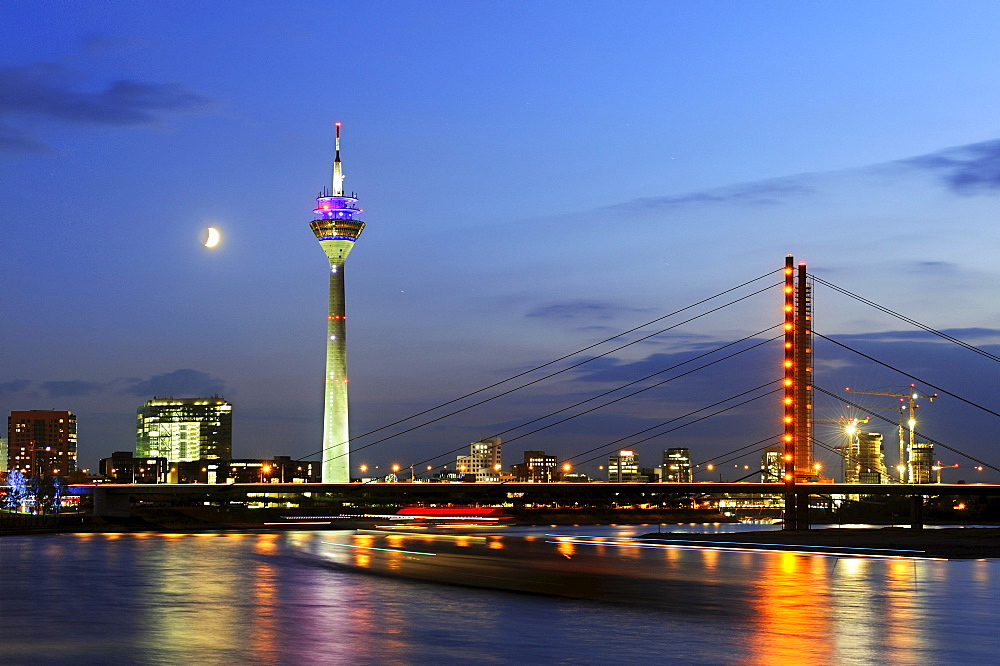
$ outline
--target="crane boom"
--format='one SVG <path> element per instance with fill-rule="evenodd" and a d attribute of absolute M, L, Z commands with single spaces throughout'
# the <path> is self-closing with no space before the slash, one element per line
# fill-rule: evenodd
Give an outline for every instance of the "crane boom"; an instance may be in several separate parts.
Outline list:
<path fill-rule="evenodd" d="M 918 393 L 914 384 L 910 384 L 908 393 L 903 393 L 892 391 L 856 390 L 846 386 L 845 391 L 860 394 L 893 397 L 899 398 L 900 404 L 900 417 L 898 430 L 899 434 L 899 464 L 897 468 L 900 474 L 900 480 L 905 482 L 907 476 L 911 482 L 915 481 L 912 466 L 912 456 L 907 454 L 912 452 L 914 447 L 915 411 L 919 406 L 916 401 L 922 399 L 932 402 L 938 397 L 937 393 L 929 395 L 922 395 Z M 909 445 L 907 449 L 904 425 L 903 412 L 908 407 L 909 418 L 907 422 L 909 429 Z"/>

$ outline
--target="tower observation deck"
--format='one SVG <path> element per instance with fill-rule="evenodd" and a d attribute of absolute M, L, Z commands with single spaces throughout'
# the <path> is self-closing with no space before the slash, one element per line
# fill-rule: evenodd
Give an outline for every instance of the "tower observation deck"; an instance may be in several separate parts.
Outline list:
<path fill-rule="evenodd" d="M 344 267 L 346 259 L 365 226 L 364 222 L 355 218 L 363 211 L 357 207 L 358 200 L 354 193 L 346 196 L 343 187 L 343 175 L 340 154 L 340 123 L 336 123 L 336 148 L 331 189 L 320 193 L 310 227 L 329 261 L 330 267 L 326 352 L 326 366 L 324 378 L 324 413 L 322 479 L 323 483 L 346 483 L 350 481 L 349 452 L 347 351 Z"/>

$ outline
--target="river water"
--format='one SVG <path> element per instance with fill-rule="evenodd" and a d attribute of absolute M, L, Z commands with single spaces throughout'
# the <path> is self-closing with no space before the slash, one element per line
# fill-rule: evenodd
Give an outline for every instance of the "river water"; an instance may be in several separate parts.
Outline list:
<path fill-rule="evenodd" d="M 996 664 L 1000 650 L 1000 560 L 953 561 L 818 556 L 786 553 L 633 547 L 622 538 L 657 530 L 656 526 L 571 527 L 487 529 L 383 536 L 342 531 L 184 534 L 70 534 L 3 537 L 0 541 L 0 664 L 639 664 Z M 528 588 L 555 594 L 530 594 L 405 579 L 395 575 L 423 574 L 421 567 L 454 583 Z M 672 531 L 740 530 L 746 526 L 669 526 Z"/>

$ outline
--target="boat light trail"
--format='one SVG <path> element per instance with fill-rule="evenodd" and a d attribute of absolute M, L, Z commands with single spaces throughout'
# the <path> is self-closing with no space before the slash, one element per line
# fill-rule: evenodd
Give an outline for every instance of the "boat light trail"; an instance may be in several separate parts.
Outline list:
<path fill-rule="evenodd" d="M 385 548 L 364 546 L 323 541 L 322 544 L 354 548 L 390 552 L 395 552 L 409 554 L 436 556 L 436 553 L 432 553 L 389 548 Z"/>

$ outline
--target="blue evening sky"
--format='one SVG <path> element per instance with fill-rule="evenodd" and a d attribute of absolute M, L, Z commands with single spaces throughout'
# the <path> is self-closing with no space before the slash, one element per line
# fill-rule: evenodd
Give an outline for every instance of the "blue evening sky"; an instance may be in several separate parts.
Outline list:
<path fill-rule="evenodd" d="M 352 431 L 358 435 L 563 355 L 778 268 L 790 252 L 822 278 L 995 354 L 1000 351 L 997 249 L 1000 245 L 1000 4 L 993 2 L 90 2 L 8 3 L 0 23 L 0 141 L 4 340 L 0 380 L 0 409 L 70 409 L 78 414 L 82 465 L 134 446 L 134 410 L 149 396 L 221 393 L 235 404 L 235 456 L 310 455 L 320 447 L 327 262 L 308 228 L 315 195 L 329 180 L 334 121 L 342 121 L 346 188 L 358 192 L 368 225 L 347 265 Z M 359 451 L 351 462 L 414 464 L 779 322 L 781 295 L 773 291 L 532 388 Z M 508 444 L 504 463 L 517 462 L 524 449 L 545 449 L 593 471 L 621 437 L 775 379 L 779 350 L 765 347 L 693 378 Z M 942 342 L 821 286 L 816 286 L 816 329 L 972 402 L 1000 411 L 995 362 Z M 765 398 L 711 421 L 634 446 L 650 467 L 667 446 L 690 446 L 697 462 L 779 432 L 777 400 Z M 952 396 L 922 408 L 921 432 L 962 451 L 1000 465 L 999 420 Z M 904 386 L 913 380 L 818 341 L 817 383 L 827 388 Z M 967 459 L 940 449 L 936 457 L 963 465 L 945 475 L 980 481 Z M 224 234 L 215 252 L 199 245 L 209 224 Z M 840 413 L 832 398 L 816 407 L 827 418 Z M 892 425 L 881 424 L 888 446 L 893 451 Z"/>

